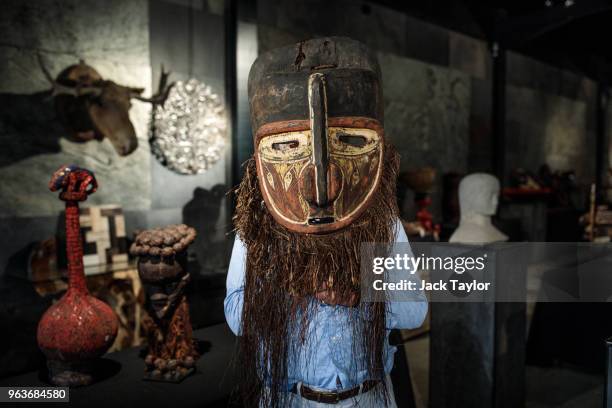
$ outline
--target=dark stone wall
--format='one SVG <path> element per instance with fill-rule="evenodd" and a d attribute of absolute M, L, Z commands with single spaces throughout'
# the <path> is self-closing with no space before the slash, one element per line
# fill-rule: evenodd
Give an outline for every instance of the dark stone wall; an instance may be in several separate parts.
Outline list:
<path fill-rule="evenodd" d="M 554 170 L 576 170 L 579 185 L 587 185 L 595 180 L 596 121 L 596 83 L 589 79 L 545 64 L 531 58 L 511 52 L 508 54 L 507 87 L 507 122 L 506 165 L 507 169 L 522 167 L 528 170 L 537 171 L 539 166 L 546 163 Z"/>

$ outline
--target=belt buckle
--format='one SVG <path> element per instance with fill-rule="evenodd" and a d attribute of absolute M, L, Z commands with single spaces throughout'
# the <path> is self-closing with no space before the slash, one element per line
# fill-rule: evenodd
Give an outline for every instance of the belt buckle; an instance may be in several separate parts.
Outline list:
<path fill-rule="evenodd" d="M 339 392 L 329 391 L 318 391 L 320 392 L 316 392 L 317 396 L 317 402 L 321 403 L 322 402 L 326 402 L 321 399 L 325 399 L 330 398 L 326 401 L 332 401 L 327 403 L 333 404 L 337 404 L 341 401 Z"/>
<path fill-rule="evenodd" d="M 322 392 L 321 395 L 329 398 L 330 397 L 333 399 L 331 403 L 332 404 L 337 404 L 341 401 L 340 396 L 340 392 L 336 391 L 332 391 L 330 392 Z"/>

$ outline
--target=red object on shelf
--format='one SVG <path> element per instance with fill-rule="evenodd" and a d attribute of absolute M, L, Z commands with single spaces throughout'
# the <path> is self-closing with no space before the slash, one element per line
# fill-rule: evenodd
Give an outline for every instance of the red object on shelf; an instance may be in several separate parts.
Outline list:
<path fill-rule="evenodd" d="M 434 224 L 433 219 L 433 215 L 429 212 L 428 207 L 432 204 L 432 200 L 427 194 L 423 197 L 415 200 L 418 208 L 416 216 L 417 220 L 427 233 L 432 233 L 436 238 L 439 233 L 441 228 L 439 224 Z"/>
<path fill-rule="evenodd" d="M 93 360 L 105 353 L 113 343 L 118 331 L 118 322 L 114 311 L 105 303 L 90 295 L 86 285 L 83 264 L 83 250 L 80 232 L 78 202 L 86 200 L 88 195 L 96 191 L 97 185 L 93 172 L 73 166 L 63 166 L 54 173 L 49 184 L 50 191 L 61 191 L 59 198 L 66 202 L 65 207 L 68 271 L 68 289 L 65 295 L 45 312 L 38 326 L 37 337 L 38 345 L 47 358 L 50 382 L 62 386 L 77 386 L 90 384 L 93 380 Z"/>

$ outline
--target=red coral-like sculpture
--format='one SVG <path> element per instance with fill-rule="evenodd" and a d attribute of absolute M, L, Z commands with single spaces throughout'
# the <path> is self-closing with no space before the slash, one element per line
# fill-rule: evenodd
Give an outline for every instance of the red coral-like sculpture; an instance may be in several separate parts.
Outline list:
<path fill-rule="evenodd" d="M 62 386 L 77 386 L 90 384 L 93 380 L 92 361 L 106 352 L 113 343 L 117 334 L 118 324 L 116 315 L 108 305 L 89 294 L 86 284 L 83 265 L 83 251 L 80 230 L 78 202 L 86 200 L 88 196 L 96 191 L 97 185 L 94 175 L 91 171 L 72 166 L 63 166 L 54 173 L 49 184 L 50 191 L 61 191 L 59 198 L 65 202 L 65 210 L 69 288 L 64 296 L 46 311 L 38 325 L 37 338 L 39 346 L 48 359 L 49 378 L 52 383 Z"/>

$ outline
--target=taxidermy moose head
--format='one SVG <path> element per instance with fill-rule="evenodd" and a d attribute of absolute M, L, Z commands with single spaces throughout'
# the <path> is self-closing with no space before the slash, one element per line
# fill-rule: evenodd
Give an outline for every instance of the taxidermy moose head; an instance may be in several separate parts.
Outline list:
<path fill-rule="evenodd" d="M 141 96 L 144 89 L 120 85 L 110 80 L 103 79 L 97 71 L 82 60 L 77 64 L 66 67 L 54 80 L 40 59 L 41 66 L 45 75 L 53 87 L 52 94 L 59 120 L 70 133 L 73 139 L 80 142 L 84 142 L 94 139 L 100 140 L 107 138 L 112 144 L 117 153 L 121 156 L 129 155 L 138 147 L 138 141 L 134 127 L 129 118 L 129 111 L 131 107 L 131 100 L 135 99 L 154 104 L 163 104 L 173 84 L 167 84 L 169 73 L 162 68 L 158 92 L 150 98 Z"/>

